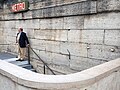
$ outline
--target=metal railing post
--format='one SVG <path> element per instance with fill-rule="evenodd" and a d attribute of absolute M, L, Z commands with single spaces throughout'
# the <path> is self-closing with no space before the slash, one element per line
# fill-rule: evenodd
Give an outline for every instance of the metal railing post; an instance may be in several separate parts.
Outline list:
<path fill-rule="evenodd" d="M 44 65 L 44 75 L 45 73 L 45 63 Z"/>
<path fill-rule="evenodd" d="M 28 64 L 30 64 L 30 47 L 28 45 Z"/>

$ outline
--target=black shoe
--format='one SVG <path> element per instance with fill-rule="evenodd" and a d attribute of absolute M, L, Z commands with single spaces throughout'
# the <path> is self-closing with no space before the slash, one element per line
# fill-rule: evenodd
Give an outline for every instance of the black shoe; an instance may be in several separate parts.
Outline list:
<path fill-rule="evenodd" d="M 21 62 L 25 60 L 23 58 L 22 60 L 20 59 Z"/>
<path fill-rule="evenodd" d="M 21 59 L 17 59 L 19 60 L 15 60 L 17 61 L 21 61 Z"/>

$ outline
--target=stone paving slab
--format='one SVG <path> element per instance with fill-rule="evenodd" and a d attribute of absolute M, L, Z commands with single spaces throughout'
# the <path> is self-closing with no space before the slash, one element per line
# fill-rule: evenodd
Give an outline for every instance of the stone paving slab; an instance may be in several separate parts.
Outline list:
<path fill-rule="evenodd" d="M 2 59 L 8 62 L 12 62 L 18 60 L 18 58 L 12 58 L 8 59 Z"/>
<path fill-rule="evenodd" d="M 11 63 L 19 66 L 20 65 L 24 65 L 28 64 L 28 61 L 21 61 L 23 62 L 19 61 L 13 61 L 9 63 Z"/>
<path fill-rule="evenodd" d="M 2 60 L 6 59 L 15 58 L 17 56 L 9 53 L 1 53 L 0 51 L 0 59 Z"/>
<path fill-rule="evenodd" d="M 0 60 L 4 60 L 5 61 L 16 65 L 29 70 L 35 71 L 35 68 L 34 70 L 30 64 L 28 64 L 28 60 L 20 61 L 15 61 L 19 59 L 17 58 L 16 57 L 16 56 L 12 54 L 8 53 L 0 53 Z"/>

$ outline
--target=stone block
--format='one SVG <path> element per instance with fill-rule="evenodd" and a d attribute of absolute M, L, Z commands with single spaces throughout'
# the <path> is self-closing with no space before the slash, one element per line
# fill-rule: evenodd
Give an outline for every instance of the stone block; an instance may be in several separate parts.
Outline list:
<path fill-rule="evenodd" d="M 90 43 L 99 44 L 103 44 L 104 30 L 72 30 L 68 31 L 68 41 L 77 42 Z"/>
<path fill-rule="evenodd" d="M 40 57 L 45 63 L 50 64 L 52 63 L 52 57 L 53 57 L 51 52 L 41 51 L 39 52 L 40 56 L 39 54 Z"/>
<path fill-rule="evenodd" d="M 0 23 L 0 28 L 2 29 L 4 27 L 5 23 L 6 22 L 2 21 Z"/>
<path fill-rule="evenodd" d="M 70 55 L 79 56 L 87 57 L 87 44 L 77 43 L 76 43 L 64 42 L 66 43 L 62 42 L 60 46 L 60 53 L 64 54 L 68 54 L 68 56 L 70 52 Z"/>
<path fill-rule="evenodd" d="M 4 32 L 3 34 L 4 38 L 6 36 L 16 37 L 16 36 L 18 32 L 18 27 L 17 29 L 13 28 L 7 28 L 9 27 L 3 29 Z M 12 22 L 11 25 L 12 27 Z"/>
<path fill-rule="evenodd" d="M 120 46 L 120 30 L 105 30 L 105 44 L 107 45 Z"/>
<path fill-rule="evenodd" d="M 52 0 L 55 1 L 55 4 L 58 5 L 64 4 L 65 1 L 63 0 Z"/>
<path fill-rule="evenodd" d="M 52 20 L 50 19 L 41 19 L 39 25 L 40 23 L 39 27 L 40 25 L 40 29 L 52 29 L 52 25 L 50 24 L 52 24 Z"/>
<path fill-rule="evenodd" d="M 99 44 L 103 44 L 104 34 L 104 30 L 82 30 L 80 35 L 82 35 L 80 38 L 80 42 L 89 43 Z"/>
<path fill-rule="evenodd" d="M 96 5 L 96 1 L 92 1 L 88 0 L 88 1 L 82 3 L 82 8 L 81 6 L 79 7 L 83 10 L 80 10 L 83 12 L 78 14 L 86 14 L 97 13 Z M 80 5 L 81 5 L 81 4 L 80 3 Z"/>
<path fill-rule="evenodd" d="M 1 74 L 0 75 L 0 90 L 15 90 L 15 82 L 14 82 L 9 78 L 6 77 Z M 8 87 L 9 87 L 9 88 L 8 89 Z"/>
<path fill-rule="evenodd" d="M 50 34 L 50 30 L 45 30 L 37 29 L 39 30 L 35 30 L 35 39 L 48 39 L 46 38 L 50 39 L 50 37 L 52 37 L 51 33 Z M 50 35 L 51 35 L 51 36 L 50 36 Z"/>
<path fill-rule="evenodd" d="M 43 10 L 41 9 L 36 9 L 38 10 L 33 10 L 32 13 L 32 17 L 34 18 L 38 18 L 43 17 Z"/>
<path fill-rule="evenodd" d="M 74 3 L 87 1 L 88 0 L 65 0 L 64 3 L 67 4 Z M 60 1 L 62 0 L 58 0 Z"/>
<path fill-rule="evenodd" d="M 37 49 L 41 51 L 54 52 L 59 53 L 60 51 L 60 42 L 50 41 L 41 40 L 35 39 L 30 39 L 31 47 Z"/>
<path fill-rule="evenodd" d="M 63 64 L 59 65 L 55 64 L 51 66 L 51 68 L 55 73 L 57 75 L 64 75 L 73 73 L 78 72 L 69 68 L 71 67 L 65 65 L 61 65 Z M 50 71 L 49 73 L 51 73 Z"/>
<path fill-rule="evenodd" d="M 30 64 L 35 68 L 33 69 L 37 70 L 37 65 L 40 64 L 40 65 L 43 64 L 39 61 L 38 60 L 38 59 L 33 58 L 35 59 L 33 59 L 32 57 Z"/>
<path fill-rule="evenodd" d="M 85 14 L 96 13 L 96 1 L 84 1 L 86 2 L 81 2 L 70 4 L 63 6 L 63 11 L 64 11 L 63 15 L 66 15 L 64 16 L 69 15 L 80 15 Z"/>
<path fill-rule="evenodd" d="M 38 60 L 39 58 L 37 57 L 40 56 L 40 50 L 32 47 L 33 50 L 35 51 L 33 52 L 30 48 L 30 57 L 31 57 L 31 60 L 33 58 L 33 59 L 37 59 Z M 34 53 L 34 52 L 36 52 Z M 35 54 L 35 53 L 37 53 Z M 36 55 L 36 54 L 38 54 Z M 39 55 L 37 56 L 37 55 Z"/>
<path fill-rule="evenodd" d="M 2 35 L 4 34 L 3 29 L 0 29 L 0 36 L 4 36 Z"/>
<path fill-rule="evenodd" d="M 4 36 L 0 36 L 0 44 L 3 44 L 4 42 Z"/>
<path fill-rule="evenodd" d="M 31 47 L 37 49 L 42 50 L 46 50 L 46 41 L 37 39 L 30 39 L 30 41 Z"/>
<path fill-rule="evenodd" d="M 116 29 L 120 28 L 120 20 L 119 19 L 120 13 L 104 13 L 100 14 L 88 16 L 85 16 L 84 23 L 84 29 L 94 29 L 98 30 L 105 29 Z"/>
<path fill-rule="evenodd" d="M 60 1 L 55 1 L 57 2 L 53 1 L 49 1 L 45 2 L 47 1 L 42 2 L 42 6 L 41 4 L 33 3 L 35 4 L 31 5 L 31 9 L 37 9 L 35 8 L 39 9 L 38 8 L 41 10 L 35 10 L 31 12 L 33 12 L 32 15 L 33 13 L 33 18 L 40 17 L 44 18 L 45 17 L 58 17 L 63 16 L 78 15 L 85 14 L 96 13 L 96 1 L 88 1 L 82 0 L 85 2 L 79 1 L 75 1 L 75 2 L 79 2 L 77 3 L 73 3 L 74 1 L 68 1 L 70 2 L 68 3 L 67 4 L 65 0 L 65 2 L 63 1 L 64 2 Z M 57 6 L 53 7 L 55 6 L 53 5 L 59 5 Z M 40 3 L 39 1 L 38 3 Z M 40 16 L 39 14 L 40 12 Z M 48 4 L 50 5 L 47 5 Z M 63 5 L 64 4 L 66 5 Z"/>
<path fill-rule="evenodd" d="M 37 2 L 33 1 L 35 3 L 31 3 L 29 8 L 32 10 L 35 9 L 41 9 L 39 8 L 43 7 L 43 3 L 41 1 Z"/>
<path fill-rule="evenodd" d="M 52 29 L 63 29 L 64 27 L 64 19 L 62 18 L 54 18 L 56 19 L 52 19 Z"/>
<path fill-rule="evenodd" d="M 54 15 L 57 16 L 62 16 L 65 12 L 63 8 L 65 7 L 59 6 L 55 7 L 54 8 Z"/>
<path fill-rule="evenodd" d="M 69 30 L 68 33 L 68 41 L 71 42 L 80 42 L 81 32 L 81 30 Z"/>
<path fill-rule="evenodd" d="M 43 11 L 43 17 L 53 17 L 54 15 L 54 8 L 50 7 L 42 9 Z"/>
<path fill-rule="evenodd" d="M 52 2 L 55 0 L 51 0 L 47 1 L 44 1 L 44 5 L 47 7 L 51 7 L 49 6 L 55 5 L 55 2 Z"/>
<path fill-rule="evenodd" d="M 18 54 L 18 45 L 12 44 L 10 45 L 8 45 L 7 50 L 7 52 L 11 52 L 17 54 Z M 26 50 L 26 52 L 27 52 L 27 51 Z"/>
<path fill-rule="evenodd" d="M 7 14 L 2 15 L 1 13 L 0 18 L 2 20 L 4 20 L 6 15 Z"/>
<path fill-rule="evenodd" d="M 103 56 L 105 57 L 102 57 L 109 60 L 113 60 L 120 57 L 120 48 L 116 46 L 105 46 L 103 49 Z"/>
<path fill-rule="evenodd" d="M 37 68 L 35 68 L 38 73 L 43 74 L 44 74 L 44 70 L 43 65 L 41 67 L 41 65 L 37 63 L 34 65 L 37 65 Z M 47 72 L 46 74 L 48 74 Z"/>
<path fill-rule="evenodd" d="M 97 9 L 99 9 L 96 11 L 100 12 L 107 11 L 120 10 L 120 1 L 118 0 L 99 0 L 97 1 L 98 3 Z"/>
<path fill-rule="evenodd" d="M 22 19 L 27 19 L 32 18 L 32 11 L 28 11 L 24 13 L 23 12 Z"/>
<path fill-rule="evenodd" d="M 32 39 L 35 38 L 34 35 L 34 29 L 32 28 L 28 28 L 24 30 L 24 31 L 28 37 L 28 39 Z"/>
<path fill-rule="evenodd" d="M 17 90 L 32 90 L 30 88 L 17 84 L 15 88 Z"/>
<path fill-rule="evenodd" d="M 68 56 L 60 54 L 52 53 L 52 59 L 51 57 L 52 61 L 52 64 L 59 65 L 64 65 L 62 66 L 66 65 L 64 66 L 69 66 L 69 60 Z"/>
<path fill-rule="evenodd" d="M 46 29 L 47 30 L 43 29 L 45 30 L 42 29 L 40 30 L 35 30 L 35 38 L 38 39 L 50 40 L 59 41 L 67 41 L 67 31 L 65 30 L 54 30 L 50 29 L 52 30 Z"/>
<path fill-rule="evenodd" d="M 10 36 L 6 36 L 7 44 L 15 44 L 16 42 L 16 37 Z"/>
<path fill-rule="evenodd" d="M 88 58 L 81 57 L 71 56 L 70 64 L 70 68 L 75 70 L 80 71 L 90 68 L 96 66 L 105 62 L 105 61 L 98 60 L 96 59 L 97 60 Z"/>
<path fill-rule="evenodd" d="M 15 28 L 23 27 L 21 28 L 25 29 L 27 27 L 28 29 L 28 26 L 26 26 L 26 20 L 21 20 L 19 21 L 15 21 L 15 26 L 16 24 Z"/>
<path fill-rule="evenodd" d="M 10 13 L 12 14 L 5 14 L 4 17 L 5 20 L 9 20 L 14 18 L 14 14 Z"/>
<path fill-rule="evenodd" d="M 13 19 L 18 19 L 18 20 L 23 18 L 22 13 L 13 14 L 14 17 Z M 11 18 L 12 19 L 12 18 Z"/>
<path fill-rule="evenodd" d="M 112 46 L 98 45 L 89 45 L 90 49 L 88 49 L 88 57 L 90 58 L 101 59 L 107 61 L 115 59 L 120 57 L 120 52 L 119 54 L 120 50 L 119 48 L 115 46 L 116 47 Z M 113 52 L 113 50 L 114 50 L 114 51 Z"/>
<path fill-rule="evenodd" d="M 77 16 L 73 17 L 64 17 L 64 29 L 76 29 L 74 30 L 79 29 L 83 29 L 84 21 L 84 17 L 82 16 Z"/>
<path fill-rule="evenodd" d="M 11 28 L 15 28 L 16 25 L 14 21 L 5 21 L 4 24 L 4 28 L 11 29 Z"/>
<path fill-rule="evenodd" d="M 78 14 L 79 10 L 78 11 L 78 6 L 79 4 L 77 2 L 76 4 L 72 4 L 68 5 L 70 4 L 63 6 L 63 16 L 66 15 L 64 16 L 69 15 L 74 15 Z"/>
<path fill-rule="evenodd" d="M 56 53 L 60 53 L 60 42 L 52 41 L 47 41 L 45 42 L 46 48 L 45 50 L 49 52 Z"/>
<path fill-rule="evenodd" d="M 34 19 L 30 20 L 27 20 L 24 22 L 25 26 L 24 24 L 25 28 L 29 28 L 28 29 L 30 28 L 35 29 L 37 28 L 38 30 L 39 26 L 39 21 L 40 23 L 39 19 Z"/>
<path fill-rule="evenodd" d="M 23 18 L 22 13 L 14 14 L 12 12 L 10 20 L 11 19 L 17 19 L 18 20 Z"/>
<path fill-rule="evenodd" d="M 91 14 L 96 13 L 97 13 L 97 7 L 96 9 L 97 5 L 97 1 L 93 0 L 90 5 L 90 13 L 93 13 Z"/>

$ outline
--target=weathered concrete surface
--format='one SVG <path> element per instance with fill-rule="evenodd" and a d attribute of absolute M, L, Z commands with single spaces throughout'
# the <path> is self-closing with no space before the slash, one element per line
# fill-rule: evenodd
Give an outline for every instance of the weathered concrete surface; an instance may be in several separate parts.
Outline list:
<path fill-rule="evenodd" d="M 97 9 L 98 7 L 98 12 L 107 11 L 120 10 L 120 0 L 98 0 L 98 4 Z"/>
<path fill-rule="evenodd" d="M 120 90 L 120 80 L 119 75 L 120 77 L 120 58 L 113 60 L 103 64 L 96 66 L 80 72 L 72 74 L 64 75 L 46 75 L 35 73 L 17 66 L 9 63 L 5 61 L 1 60 L 0 61 L 0 90 Z"/>
<path fill-rule="evenodd" d="M 103 13 L 101 14 L 94 15 L 88 16 L 86 16 L 84 22 L 84 29 L 97 29 L 95 30 L 102 29 L 114 29 L 112 30 L 117 29 L 119 29 L 120 27 L 120 22 L 119 17 L 120 13 Z"/>
<path fill-rule="evenodd" d="M 80 71 L 94 66 L 111 60 L 120 57 L 120 20 L 119 18 L 120 14 L 119 12 L 120 8 L 119 0 L 48 0 L 50 1 L 42 0 L 29 0 L 30 2 L 30 10 L 27 12 L 18 13 L 14 14 L 10 12 L 7 6 L 8 5 L 4 5 L 4 9 L 1 9 L 0 18 L 0 43 L 10 44 L 10 46 L 7 45 L 3 47 L 2 44 L 0 48 L 2 51 L 6 51 L 14 53 L 17 53 L 17 49 L 15 45 L 12 45 L 16 43 L 15 42 L 16 34 L 17 32 L 19 27 L 23 27 L 24 30 L 27 34 L 29 38 L 31 45 L 31 46 L 42 59 L 47 63 L 48 63 L 50 67 L 56 69 L 56 71 L 60 71 L 65 74 L 70 73 Z M 38 71 L 40 71 L 38 66 L 42 66 L 41 62 L 36 61 L 37 57 L 36 56 L 32 51 L 31 54 L 31 58 L 34 58 L 31 61 L 35 68 L 38 68 Z"/>

